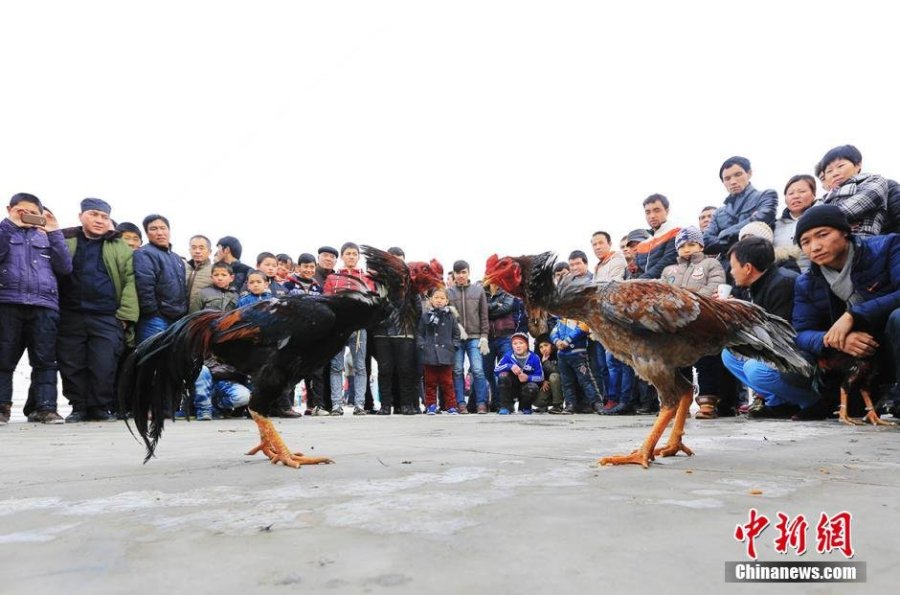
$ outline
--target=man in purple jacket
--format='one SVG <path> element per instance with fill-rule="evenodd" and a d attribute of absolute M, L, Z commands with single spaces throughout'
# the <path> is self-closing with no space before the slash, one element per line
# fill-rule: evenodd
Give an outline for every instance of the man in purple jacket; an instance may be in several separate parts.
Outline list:
<path fill-rule="evenodd" d="M 57 411 L 57 377 L 56 340 L 59 317 L 58 293 L 56 276 L 71 273 L 72 266 L 62 233 L 53 214 L 44 208 L 37 196 L 21 193 L 13 196 L 7 208 L 9 216 L 0 223 L 0 356 L 0 426 L 8 423 L 11 409 L 13 373 L 23 353 L 27 349 L 32 370 L 30 392 L 36 405 L 28 420 L 45 423 L 65 423 Z M 43 216 L 46 223 L 40 224 L 35 218 Z"/>

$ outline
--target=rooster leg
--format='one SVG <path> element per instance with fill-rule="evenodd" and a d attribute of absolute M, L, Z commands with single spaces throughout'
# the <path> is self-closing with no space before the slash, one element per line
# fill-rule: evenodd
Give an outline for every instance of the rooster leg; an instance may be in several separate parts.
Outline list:
<path fill-rule="evenodd" d="M 646 469 L 653 458 L 654 448 L 670 422 L 676 413 L 676 407 L 671 407 L 663 406 L 650 433 L 640 448 L 629 455 L 606 457 L 599 459 L 599 465 L 639 464 Z"/>
<path fill-rule="evenodd" d="M 333 463 L 331 459 L 323 457 L 307 457 L 300 453 L 291 453 L 289 449 L 272 423 L 268 418 L 251 410 L 250 412 L 259 429 L 261 442 L 246 454 L 253 455 L 261 451 L 268 457 L 273 464 L 280 462 L 287 466 L 298 468 L 302 465 Z"/>
<path fill-rule="evenodd" d="M 861 389 L 860 391 L 864 401 L 866 410 L 867 412 L 863 419 L 865 421 L 877 426 L 879 425 L 884 426 L 897 427 L 897 423 L 882 420 L 876 411 L 870 396 L 869 390 L 865 389 Z"/>
<path fill-rule="evenodd" d="M 840 396 L 839 420 L 843 423 L 849 425 L 862 425 L 862 422 L 851 417 L 847 414 L 848 400 L 848 390 L 842 386 Z"/>
<path fill-rule="evenodd" d="M 682 439 L 684 432 L 684 426 L 692 400 L 692 394 L 687 393 L 680 400 L 675 416 L 674 426 L 671 432 L 666 446 L 654 450 L 654 455 L 665 457 L 674 456 L 679 452 L 683 452 L 688 456 L 693 456 L 694 453 L 688 447 L 683 444 Z"/>

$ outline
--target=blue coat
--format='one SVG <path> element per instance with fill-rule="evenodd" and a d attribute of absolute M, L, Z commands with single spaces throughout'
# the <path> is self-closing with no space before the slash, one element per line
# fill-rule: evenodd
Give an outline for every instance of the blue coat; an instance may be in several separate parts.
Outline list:
<path fill-rule="evenodd" d="M 778 199 L 776 191 L 771 189 L 762 191 L 756 189 L 749 183 L 745 190 L 737 195 L 729 195 L 725 200 L 723 205 L 716 210 L 712 222 L 704 233 L 704 251 L 709 254 L 724 253 L 738 240 L 740 229 L 749 222 L 756 221 L 762 221 L 772 227 L 775 221 Z"/>
<path fill-rule="evenodd" d="M 589 327 L 583 323 L 572 319 L 563 319 L 558 321 L 551 332 L 550 337 L 554 344 L 559 340 L 565 341 L 570 347 L 564 350 L 559 350 L 565 354 L 586 351 L 589 332 Z"/>
<path fill-rule="evenodd" d="M 900 307 L 900 234 L 853 239 L 855 252 L 851 275 L 854 289 L 862 295 L 864 301 L 849 309 L 854 318 L 854 328 L 878 336 L 882 334 L 890 314 Z M 796 343 L 802 350 L 819 355 L 824 349 L 823 340 L 825 333 L 846 310 L 846 304 L 833 294 L 818 265 L 812 264 L 809 270 L 797 278 L 794 294 L 793 325 L 798 332 Z"/>
<path fill-rule="evenodd" d="M 71 273 L 72 265 L 62 232 L 58 230 L 47 233 L 35 228 L 20 228 L 7 218 L 0 221 L 0 303 L 37 306 L 59 311 L 59 299 L 57 277 Z"/>
<path fill-rule="evenodd" d="M 528 382 L 540 383 L 544 380 L 542 363 L 539 357 L 534 353 L 529 351 L 527 361 L 521 368 L 524 373 L 528 376 Z M 494 373 L 498 375 L 503 372 L 509 372 L 513 366 L 519 365 L 515 358 L 514 352 L 510 351 L 503 356 L 495 368 Z"/>
<path fill-rule="evenodd" d="M 453 365 L 455 360 L 455 352 L 461 341 L 460 327 L 457 319 L 448 306 L 439 310 L 435 310 L 423 313 L 419 322 L 416 340 L 424 364 L 438 366 Z M 436 324 L 432 322 L 432 312 L 435 313 Z"/>
<path fill-rule="evenodd" d="M 170 321 L 178 320 L 188 312 L 188 300 L 184 260 L 169 249 L 164 250 L 152 244 L 146 244 L 134 252 L 133 263 L 141 317 L 161 316 Z"/>

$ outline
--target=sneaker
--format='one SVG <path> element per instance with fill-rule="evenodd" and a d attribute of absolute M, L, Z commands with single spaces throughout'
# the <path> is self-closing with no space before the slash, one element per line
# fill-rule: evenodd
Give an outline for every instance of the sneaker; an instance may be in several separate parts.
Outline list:
<path fill-rule="evenodd" d="M 0 405 L 0 425 L 7 425 L 9 421 L 11 413 L 11 403 L 4 403 Z"/>
<path fill-rule="evenodd" d="M 571 407 L 564 407 L 560 412 L 560 414 L 565 415 L 573 415 L 575 412 L 573 408 Z"/>
<path fill-rule="evenodd" d="M 343 416 L 344 414 L 343 409 L 340 407 L 333 409 L 330 414 L 332 416 Z"/>
<path fill-rule="evenodd" d="M 466 404 L 463 402 L 458 404 L 457 411 L 458 409 L 458 414 L 462 415 L 466 415 L 469 414 Z"/>
<path fill-rule="evenodd" d="M 34 422 L 46 424 L 64 424 L 65 421 L 56 411 L 50 410 L 32 412 L 27 418 L 29 422 Z"/>
<path fill-rule="evenodd" d="M 488 408 L 486 404 L 485 403 L 481 403 L 477 405 L 477 414 L 487 414 L 488 412 Z"/>
<path fill-rule="evenodd" d="M 563 409 L 559 407 L 554 405 L 547 409 L 547 413 L 552 414 L 558 415 L 563 413 Z"/>
<path fill-rule="evenodd" d="M 88 421 L 87 411 L 80 409 L 73 409 L 71 413 L 65 418 L 65 423 L 78 423 Z"/>
<path fill-rule="evenodd" d="M 314 416 L 329 416 L 332 414 L 325 409 L 319 406 L 316 406 L 312 411 L 311 415 Z"/>
<path fill-rule="evenodd" d="M 174 419 L 179 420 L 183 420 L 188 418 L 188 417 L 183 410 L 177 410 L 174 414 Z"/>
<path fill-rule="evenodd" d="M 198 410 L 196 416 L 196 421 L 212 421 L 213 417 L 211 410 Z"/>
<path fill-rule="evenodd" d="M 522 409 L 518 412 L 521 414 L 526 415 L 530 415 L 533 413 L 532 409 Z"/>
<path fill-rule="evenodd" d="M 384 415 L 384 416 L 393 414 L 392 413 L 392 406 L 388 405 L 382 405 L 380 409 L 378 410 L 376 414 L 379 415 Z"/>
<path fill-rule="evenodd" d="M 355 407 L 353 411 L 353 415 L 356 416 L 363 416 L 367 415 L 367 413 L 364 409 L 357 407 Z"/>
<path fill-rule="evenodd" d="M 450 415 L 459 415 L 459 413 L 457 409 L 455 408 L 451 408 L 446 412 Z"/>
<path fill-rule="evenodd" d="M 598 400 L 593 403 L 591 407 L 592 412 L 602 415 L 606 410 L 604 403 L 603 403 Z"/>
<path fill-rule="evenodd" d="M 426 409 L 425 413 L 428 415 L 436 415 L 437 413 L 437 406 L 432 404 L 427 406 Z"/>
<path fill-rule="evenodd" d="M 94 421 L 108 422 L 113 421 L 117 421 L 117 416 L 101 407 L 88 408 L 88 419 Z"/>
<path fill-rule="evenodd" d="M 509 415 L 510 413 L 509 409 L 505 408 L 500 408 L 498 412 L 499 415 Z"/>

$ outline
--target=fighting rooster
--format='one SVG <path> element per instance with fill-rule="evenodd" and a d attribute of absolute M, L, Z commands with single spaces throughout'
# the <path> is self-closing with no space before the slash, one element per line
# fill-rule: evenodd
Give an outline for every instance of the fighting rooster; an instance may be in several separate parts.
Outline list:
<path fill-rule="evenodd" d="M 371 247 L 362 247 L 371 275 L 380 289 L 379 293 L 370 292 L 361 281 L 358 290 L 350 290 L 331 295 L 296 296 L 258 302 L 226 313 L 201 311 L 183 318 L 166 330 L 141 343 L 123 366 L 118 393 L 123 409 L 132 411 L 135 428 L 147 447 L 145 462 L 152 456 L 163 430 L 165 412 L 170 411 L 192 385 L 205 358 L 212 356 L 251 377 L 252 391 L 249 408 L 260 432 L 260 443 L 247 454 L 262 451 L 274 463 L 281 462 L 290 467 L 333 462 L 328 458 L 304 456 L 289 450 L 271 422 L 262 413 L 287 389 L 312 372 L 321 368 L 341 349 L 354 331 L 370 326 L 393 312 L 398 315 L 410 289 L 409 269 L 399 258 Z"/>
<path fill-rule="evenodd" d="M 897 427 L 897 423 L 881 420 L 871 399 L 872 387 L 876 374 L 877 365 L 874 358 L 856 357 L 837 350 L 828 350 L 818 361 L 818 366 L 823 372 L 841 373 L 839 420 L 843 423 L 850 425 L 862 425 L 865 421 L 873 425 Z M 850 416 L 848 410 L 849 395 L 853 387 L 857 387 L 864 402 L 866 412 L 861 421 Z"/>
<path fill-rule="evenodd" d="M 567 277 L 556 287 L 551 270 L 556 260 L 550 252 L 534 256 L 495 258 L 489 260 L 486 279 L 522 298 L 529 307 L 585 322 L 599 338 L 604 347 L 618 359 L 632 366 L 636 373 L 657 388 L 661 404 L 660 413 L 649 435 L 640 448 L 629 455 L 601 458 L 600 464 L 639 464 L 646 468 L 656 455 L 673 456 L 680 451 L 692 456 L 692 451 L 683 444 L 684 425 L 693 396 L 692 382 L 680 373 L 679 368 L 691 366 L 702 356 L 716 354 L 726 347 L 737 353 L 772 363 L 781 370 L 798 372 L 810 376 L 813 367 L 796 349 L 793 342 L 794 332 L 789 324 L 749 303 L 735 300 L 716 301 L 687 290 L 657 281 L 636 281 L 597 283 Z M 675 422 L 666 446 L 656 449 L 656 444 L 674 416 Z"/>

